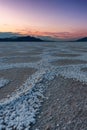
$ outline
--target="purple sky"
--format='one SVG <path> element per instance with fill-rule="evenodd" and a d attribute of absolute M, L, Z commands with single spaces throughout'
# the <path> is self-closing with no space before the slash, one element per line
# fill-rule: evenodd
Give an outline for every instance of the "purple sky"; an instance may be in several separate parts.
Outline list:
<path fill-rule="evenodd" d="M 50 36 L 54 37 L 70 39 L 68 38 L 75 38 L 82 37 L 87 35 L 87 0 L 0 0 L 0 32 L 11 32 L 27 34 L 46 36 Z"/>

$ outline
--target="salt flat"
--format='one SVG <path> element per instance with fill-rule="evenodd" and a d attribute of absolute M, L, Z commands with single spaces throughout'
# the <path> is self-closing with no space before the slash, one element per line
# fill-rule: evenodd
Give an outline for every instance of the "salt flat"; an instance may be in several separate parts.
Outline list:
<path fill-rule="evenodd" d="M 20 130 L 24 129 L 29 130 L 29 129 L 36 130 L 34 129 L 43 130 L 48 130 L 48 128 L 53 130 L 70 129 L 74 130 L 76 127 L 76 130 L 85 130 L 87 125 L 86 123 L 84 124 L 81 122 L 87 122 L 87 116 L 85 112 L 85 116 L 81 117 L 82 113 L 84 113 L 84 109 L 86 112 L 86 98 L 85 91 L 87 91 L 87 43 L 63 42 L 35 43 L 31 42 L 31 43 L 25 42 L 27 43 L 0 43 L 0 74 L 1 84 L 3 78 L 4 83 L 0 89 L 0 130 L 6 129 L 7 130 L 13 130 L 15 129 Z M 48 113 L 48 118 L 47 116 L 48 122 L 45 120 L 45 115 L 48 110 L 51 104 L 51 114 Z M 72 119 L 75 115 L 79 115 L 75 119 L 73 125 Z M 84 104 L 82 108 L 80 105 L 80 103 Z M 44 113 L 43 114 L 39 113 L 39 110 Z M 71 101 L 70 92 L 73 100 Z M 58 104 L 55 100 L 59 99 Z M 66 124 L 71 121 L 69 126 Z M 60 115 L 62 110 L 64 114 Z M 74 95 L 76 99 L 74 103 Z M 8 81 L 8 83 L 4 82 L 4 81 Z M 70 105 L 70 108 L 66 107 Z M 76 111 L 73 111 L 75 107 Z M 81 107 L 80 116 L 79 113 Z M 63 110 L 65 107 L 65 111 Z M 58 110 L 60 111 L 58 114 Z M 52 119 L 48 119 L 52 117 Z"/>

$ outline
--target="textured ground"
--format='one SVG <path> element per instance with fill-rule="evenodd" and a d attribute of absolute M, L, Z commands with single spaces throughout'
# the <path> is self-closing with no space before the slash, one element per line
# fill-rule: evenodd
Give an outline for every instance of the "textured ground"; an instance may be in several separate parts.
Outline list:
<path fill-rule="evenodd" d="M 32 74 L 36 72 L 37 71 L 33 68 L 22 68 L 24 69 L 21 68 L 17 69 L 16 67 L 15 69 L 1 70 L 0 73 L 0 77 L 3 77 L 5 79 L 10 79 L 8 84 L 1 88 L 0 91 L 0 100 L 7 97 L 8 95 L 9 97 L 11 93 L 18 89 L 19 89 L 20 86 L 26 81 L 28 77 L 32 75 Z"/>
<path fill-rule="evenodd" d="M 40 43 L 29 43 L 0 43 L 0 130 L 86 130 L 87 128 L 87 43 L 77 43 L 73 42 L 69 43 L 58 42 Z"/>
<path fill-rule="evenodd" d="M 45 97 L 43 105 L 42 105 L 40 114 L 38 116 L 36 124 L 33 126 L 31 130 L 35 130 L 37 127 L 37 130 L 86 130 L 87 128 L 87 85 L 81 83 L 81 82 L 73 80 L 74 79 L 64 79 L 63 77 L 59 76 L 58 77 L 54 77 L 56 78 L 50 82 L 48 86 L 47 90 L 45 94 Z"/>

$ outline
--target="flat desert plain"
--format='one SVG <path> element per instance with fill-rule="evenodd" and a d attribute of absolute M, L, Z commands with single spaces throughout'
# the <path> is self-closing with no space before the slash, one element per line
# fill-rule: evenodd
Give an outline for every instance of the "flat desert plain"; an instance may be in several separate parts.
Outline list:
<path fill-rule="evenodd" d="M 81 43 L 83 42 L 38 42 L 40 43 L 34 42 L 17 42 L 10 42 L 4 43 L 0 43 L 0 130 L 86 130 L 87 128 L 87 42 Z"/>

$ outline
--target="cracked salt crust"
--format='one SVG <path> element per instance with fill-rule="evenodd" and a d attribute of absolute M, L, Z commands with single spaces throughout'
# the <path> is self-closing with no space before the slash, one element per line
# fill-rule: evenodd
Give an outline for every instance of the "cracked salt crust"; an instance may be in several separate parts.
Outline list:
<path fill-rule="evenodd" d="M 4 87 L 6 85 L 10 82 L 8 79 L 0 78 L 0 88 Z"/>
<path fill-rule="evenodd" d="M 70 65 L 62 66 L 53 66 L 49 63 L 56 60 L 55 57 L 51 56 L 51 54 L 50 47 L 47 48 L 44 48 L 43 54 L 39 55 L 43 58 L 39 62 L 33 63 L 22 63 L 10 64 L 6 64 L 0 63 L 0 70 L 13 68 L 28 67 L 33 67 L 38 69 L 38 71 L 25 81 L 25 82 L 18 91 L 11 96 L 11 97 L 1 101 L 0 104 L 0 130 L 4 129 L 8 130 L 12 130 L 12 128 L 15 128 L 19 130 L 26 129 L 24 130 L 29 130 L 31 126 L 31 123 L 35 123 L 35 117 L 38 112 L 44 97 L 43 94 L 48 84 L 46 83 L 51 80 L 56 76 L 59 75 L 61 75 L 67 78 L 72 78 L 76 80 L 78 80 L 82 82 L 87 83 L 87 73 L 80 70 L 83 69 L 81 68 L 87 67 L 87 64 Z M 57 44 L 58 48 L 58 50 L 67 51 L 70 53 L 70 50 L 66 47 L 69 45 L 63 44 L 61 46 L 61 42 L 60 45 Z M 73 59 L 80 59 L 82 60 L 86 58 L 86 53 L 82 53 L 81 51 L 82 56 L 77 57 L 73 57 Z M 41 46 L 39 43 L 37 46 Z M 57 47 L 56 46 L 56 51 L 57 51 Z M 71 52 L 74 53 L 74 51 Z M 61 58 L 60 56 L 59 59 Z"/>

